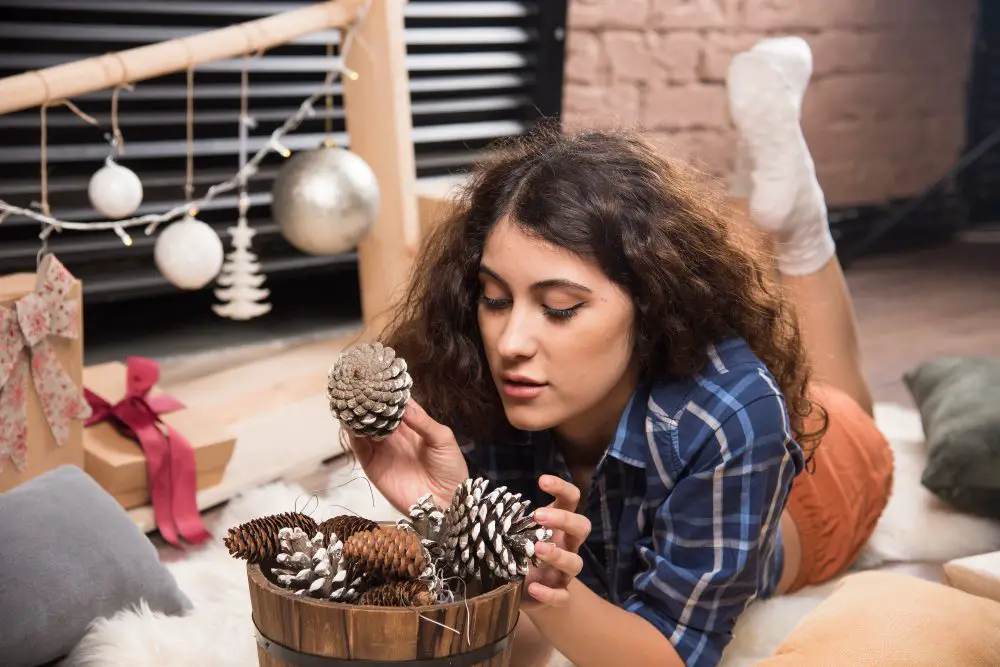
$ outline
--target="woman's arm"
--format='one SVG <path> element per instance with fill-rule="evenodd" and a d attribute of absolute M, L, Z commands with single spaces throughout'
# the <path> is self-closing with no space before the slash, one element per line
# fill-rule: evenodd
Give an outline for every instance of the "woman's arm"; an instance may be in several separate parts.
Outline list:
<path fill-rule="evenodd" d="M 717 667 L 730 638 L 737 619 L 770 575 L 779 518 L 793 478 L 801 466 L 800 452 L 788 432 L 783 404 L 776 396 L 771 400 L 756 400 L 713 426 L 711 446 L 699 446 L 688 460 L 691 473 L 676 479 L 666 500 L 655 510 L 650 535 L 636 543 L 637 558 L 647 565 L 634 575 L 631 592 L 619 607 L 602 599 L 576 578 L 583 566 L 576 550 L 591 528 L 579 515 L 548 507 L 537 510 L 538 522 L 555 530 L 554 544 L 536 544 L 536 555 L 549 567 L 540 582 L 528 583 L 528 595 L 535 600 L 523 607 L 541 634 L 579 667 L 624 663 L 700 667 Z M 559 494 L 573 500 L 573 492 L 559 487 L 555 505 L 569 505 Z M 552 583 L 552 571 L 563 574 Z"/>
<path fill-rule="evenodd" d="M 602 599 L 575 578 L 567 588 L 569 599 L 567 606 L 541 606 L 526 612 L 538 632 L 577 667 L 603 667 L 619 664 L 635 667 L 646 665 L 661 667 L 684 667 L 684 663 L 673 646 L 663 634 L 643 618 Z"/>
<path fill-rule="evenodd" d="M 684 667 L 683 661 L 668 639 L 645 618 L 622 609 L 600 598 L 576 578 L 584 565 L 577 551 L 591 530 L 590 520 L 574 511 L 579 502 L 580 492 L 577 487 L 557 477 L 545 475 L 539 479 L 540 488 L 555 497 L 552 504 L 533 513 L 538 523 L 554 530 L 552 543 L 539 542 L 535 546 L 536 557 L 548 567 L 530 577 L 526 584 L 527 597 L 522 602 L 521 619 L 530 618 L 532 627 L 525 639 L 525 653 L 547 641 L 578 667 L 604 667 L 615 664 L 652 665 L 659 667 Z"/>
<path fill-rule="evenodd" d="M 544 667 L 548 664 L 553 652 L 552 644 L 542 636 L 526 613 L 522 611 L 519 616 L 518 622 L 514 639 L 510 665 L 514 667 Z"/>

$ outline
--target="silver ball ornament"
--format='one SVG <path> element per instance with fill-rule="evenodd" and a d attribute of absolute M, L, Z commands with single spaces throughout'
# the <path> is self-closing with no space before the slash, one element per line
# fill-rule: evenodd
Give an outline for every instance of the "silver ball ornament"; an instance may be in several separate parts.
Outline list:
<path fill-rule="evenodd" d="M 175 286 L 187 290 L 197 290 L 211 282 L 220 272 L 224 259 L 223 242 L 211 226 L 191 216 L 187 216 L 180 221 L 171 224 L 158 234 L 154 249 L 154 258 L 157 268 L 166 279 Z"/>
<path fill-rule="evenodd" d="M 122 219 L 132 214 L 140 207 L 143 197 L 143 186 L 137 175 L 130 169 L 108 159 L 103 167 L 93 174 L 89 182 L 88 195 L 92 206 L 99 212 L 111 219 Z"/>
<path fill-rule="evenodd" d="M 366 162 L 357 154 L 335 146 L 325 146 L 313 150 L 300 152 L 289 158 L 279 171 L 272 188 L 272 216 L 285 239 L 299 251 L 313 255 L 331 255 L 350 251 L 372 227 L 378 214 L 380 199 L 379 186 L 374 173 Z"/>

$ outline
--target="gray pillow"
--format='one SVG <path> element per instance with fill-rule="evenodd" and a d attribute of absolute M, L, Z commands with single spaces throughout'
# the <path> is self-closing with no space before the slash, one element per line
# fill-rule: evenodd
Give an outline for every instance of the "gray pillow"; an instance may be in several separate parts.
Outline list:
<path fill-rule="evenodd" d="M 945 357 L 921 364 L 904 375 L 904 380 L 919 409 L 927 441 L 929 458 L 922 476 L 922 485 L 958 509 L 977 515 L 1000 519 L 1000 359 L 980 357 Z"/>
<path fill-rule="evenodd" d="M 130 519 L 124 509 L 90 477 L 76 466 L 63 466 L 38 476 L 0 495 L 0 662 L 7 667 L 31 667 L 66 656 L 85 635 L 91 622 L 146 600 L 150 607 L 165 614 L 180 614 L 190 608 L 190 603 L 160 560 L 153 544 Z"/>

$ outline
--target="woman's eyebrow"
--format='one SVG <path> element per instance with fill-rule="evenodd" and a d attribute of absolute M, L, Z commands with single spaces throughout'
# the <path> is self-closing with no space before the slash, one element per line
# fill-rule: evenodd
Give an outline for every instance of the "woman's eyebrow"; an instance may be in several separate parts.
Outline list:
<path fill-rule="evenodd" d="M 575 282 L 566 279 L 556 278 L 536 282 L 532 285 L 532 289 L 562 288 L 566 288 L 588 293 L 593 292 L 590 288 Z M 479 271 L 506 285 L 506 281 L 494 271 L 485 265 L 480 264 Z"/>

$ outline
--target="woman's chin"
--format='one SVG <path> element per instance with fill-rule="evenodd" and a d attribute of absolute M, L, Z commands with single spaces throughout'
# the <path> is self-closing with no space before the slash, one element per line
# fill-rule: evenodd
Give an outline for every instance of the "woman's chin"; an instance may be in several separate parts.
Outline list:
<path fill-rule="evenodd" d="M 515 428 L 522 431 L 542 431 L 551 428 L 557 424 L 558 420 L 551 412 L 534 406 L 518 405 L 512 405 L 505 401 L 504 408 L 507 421 Z"/>

